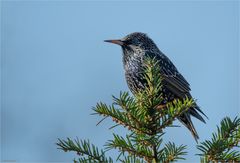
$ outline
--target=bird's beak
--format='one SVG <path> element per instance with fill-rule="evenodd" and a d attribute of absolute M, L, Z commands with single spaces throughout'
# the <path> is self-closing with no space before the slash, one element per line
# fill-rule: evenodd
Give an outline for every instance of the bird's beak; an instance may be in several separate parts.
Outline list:
<path fill-rule="evenodd" d="M 122 46 L 124 45 L 123 41 L 119 40 L 104 40 L 104 42 L 107 42 L 116 44 Z"/>

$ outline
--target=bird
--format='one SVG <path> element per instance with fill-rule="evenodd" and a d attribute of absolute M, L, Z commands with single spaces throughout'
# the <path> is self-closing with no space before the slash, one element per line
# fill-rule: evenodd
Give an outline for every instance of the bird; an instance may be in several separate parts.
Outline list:
<path fill-rule="evenodd" d="M 103 40 L 106 42 L 116 44 L 121 46 L 123 54 L 123 58 L 122 59 L 124 67 L 125 73 L 125 78 L 128 86 L 131 92 L 135 94 L 140 90 L 144 89 L 146 82 L 143 78 L 142 74 L 144 65 L 143 61 L 147 58 L 153 58 L 157 60 L 157 66 L 159 66 L 160 71 L 160 75 L 162 78 L 162 87 L 161 92 L 164 99 L 163 103 L 171 102 L 175 99 L 183 100 L 187 97 L 188 98 L 192 98 L 190 91 L 190 85 L 168 57 L 161 51 L 159 49 L 152 39 L 146 34 L 141 32 L 135 32 L 130 34 L 120 39 Z M 198 105 L 194 101 L 194 105 L 185 112 L 180 115 L 178 119 L 191 133 L 196 141 L 200 138 L 192 122 L 191 118 L 192 116 L 198 119 L 204 123 L 206 123 L 202 115 L 208 118 L 203 112 Z"/>

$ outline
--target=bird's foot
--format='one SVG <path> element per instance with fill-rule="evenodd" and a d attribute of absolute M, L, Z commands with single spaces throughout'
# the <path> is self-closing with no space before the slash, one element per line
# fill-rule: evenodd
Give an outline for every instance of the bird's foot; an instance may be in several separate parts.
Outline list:
<path fill-rule="evenodd" d="M 163 105 L 159 105 L 155 108 L 158 110 L 161 110 L 165 108 L 166 108 L 167 105 L 165 104 L 161 104 Z"/>

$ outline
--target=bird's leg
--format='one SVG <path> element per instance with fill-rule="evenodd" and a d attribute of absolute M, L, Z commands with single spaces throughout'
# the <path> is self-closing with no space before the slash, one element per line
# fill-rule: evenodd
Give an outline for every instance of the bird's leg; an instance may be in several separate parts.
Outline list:
<path fill-rule="evenodd" d="M 162 105 L 158 105 L 156 108 L 157 110 L 161 110 L 165 108 L 166 108 L 166 104 L 160 104 Z"/>

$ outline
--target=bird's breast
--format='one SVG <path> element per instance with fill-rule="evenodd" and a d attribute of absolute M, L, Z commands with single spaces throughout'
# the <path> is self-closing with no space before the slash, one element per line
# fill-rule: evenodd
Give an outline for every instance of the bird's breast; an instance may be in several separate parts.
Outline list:
<path fill-rule="evenodd" d="M 143 67 L 141 60 L 132 60 L 128 62 L 124 65 L 125 72 L 125 76 L 128 86 L 132 93 L 134 93 L 138 92 L 139 89 L 143 89 L 144 87 L 144 82 L 142 78 L 143 71 L 142 67 Z"/>

